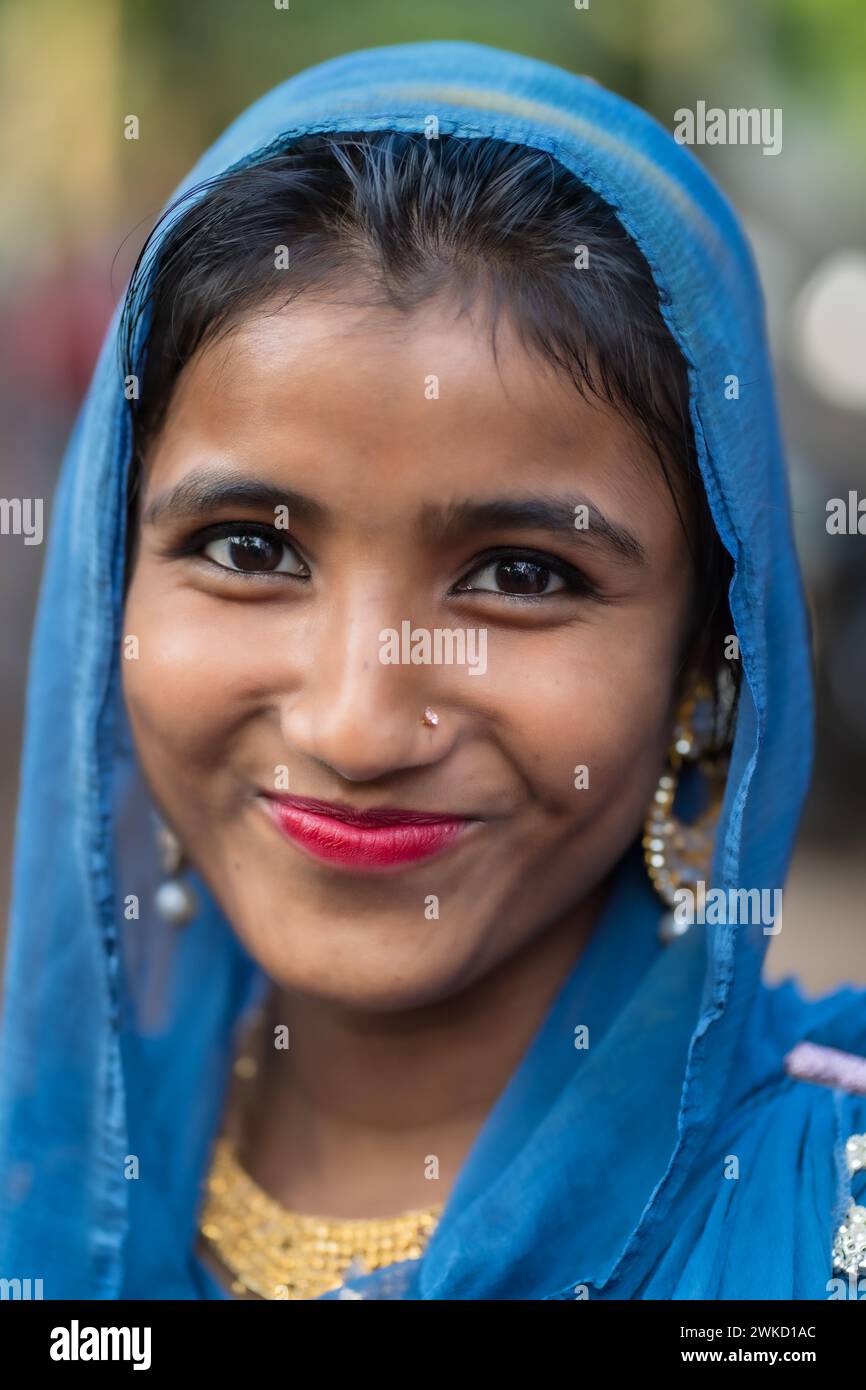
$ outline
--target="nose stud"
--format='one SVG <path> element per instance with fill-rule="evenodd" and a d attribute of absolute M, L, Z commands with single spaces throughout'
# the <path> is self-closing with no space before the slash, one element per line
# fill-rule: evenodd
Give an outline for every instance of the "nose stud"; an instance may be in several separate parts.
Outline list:
<path fill-rule="evenodd" d="M 429 727 L 436 727 L 439 723 L 439 716 L 434 712 L 430 706 L 427 706 L 421 721 L 422 725 Z"/>

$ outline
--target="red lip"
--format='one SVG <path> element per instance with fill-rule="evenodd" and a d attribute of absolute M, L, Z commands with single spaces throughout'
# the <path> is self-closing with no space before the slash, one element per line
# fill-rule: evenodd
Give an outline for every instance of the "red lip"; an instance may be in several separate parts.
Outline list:
<path fill-rule="evenodd" d="M 389 868 L 427 859 L 441 852 L 476 821 L 463 817 L 390 808 L 365 812 L 349 807 L 304 798 L 267 796 L 265 805 L 276 827 L 291 840 L 320 860 L 361 871 Z"/>

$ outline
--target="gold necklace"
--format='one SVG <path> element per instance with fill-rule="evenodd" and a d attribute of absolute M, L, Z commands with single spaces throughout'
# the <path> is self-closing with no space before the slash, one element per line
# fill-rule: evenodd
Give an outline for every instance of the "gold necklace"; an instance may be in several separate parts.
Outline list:
<path fill-rule="evenodd" d="M 231 1133 L 225 1131 L 216 1141 L 199 1218 L 199 1235 L 234 1277 L 232 1292 L 241 1295 L 247 1291 L 265 1299 L 310 1300 L 345 1283 L 346 1274 L 356 1275 L 408 1259 L 419 1259 L 444 1207 L 442 1203 L 389 1218 L 337 1219 L 291 1212 L 258 1185 L 240 1163 Z M 233 1071 L 241 1089 L 240 1104 L 250 1103 L 251 1097 L 244 1095 L 260 1070 L 256 1050 L 263 1055 L 267 1007 L 263 1004 L 254 1013 L 248 1042 L 234 1062 Z M 234 1107 L 230 1102 L 227 1129 L 235 1121 Z"/>
<path fill-rule="evenodd" d="M 384 1219 L 333 1219 L 291 1212 L 265 1192 L 240 1165 L 231 1141 L 223 1135 L 217 1141 L 206 1185 L 206 1195 L 199 1223 L 200 1234 L 234 1276 L 232 1291 L 239 1294 L 249 1291 L 265 1299 L 310 1300 L 343 1284 L 347 1272 L 357 1274 L 420 1256 L 441 1215 L 442 1204 Z"/>

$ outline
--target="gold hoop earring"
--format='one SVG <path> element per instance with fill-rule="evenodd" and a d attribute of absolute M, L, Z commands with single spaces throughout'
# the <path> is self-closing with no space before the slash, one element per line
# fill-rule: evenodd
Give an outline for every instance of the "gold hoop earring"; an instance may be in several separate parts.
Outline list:
<path fill-rule="evenodd" d="M 195 915 L 198 908 L 197 898 L 191 887 L 179 876 L 182 871 L 185 857 L 179 839 L 166 823 L 157 818 L 156 829 L 156 839 L 162 870 L 168 876 L 158 887 L 154 900 L 155 909 L 162 918 L 177 927 L 185 926 Z"/>
<path fill-rule="evenodd" d="M 680 917 L 672 910 L 678 905 L 678 890 L 687 889 L 694 895 L 696 912 L 701 913 L 711 866 L 727 771 L 726 760 L 704 756 L 712 746 L 714 727 L 711 688 L 702 681 L 683 701 L 678 711 L 667 769 L 660 778 L 645 819 L 642 843 L 646 868 L 654 888 L 669 910 L 659 921 L 659 937 L 665 945 L 684 934 L 690 924 L 688 916 Z M 698 763 L 710 781 L 710 803 L 691 825 L 682 821 L 672 814 L 681 768 L 685 762 Z"/>

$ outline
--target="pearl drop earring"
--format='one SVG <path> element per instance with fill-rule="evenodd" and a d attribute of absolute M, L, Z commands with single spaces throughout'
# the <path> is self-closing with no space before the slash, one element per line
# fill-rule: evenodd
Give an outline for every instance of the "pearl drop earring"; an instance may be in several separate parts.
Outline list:
<path fill-rule="evenodd" d="M 179 877 L 183 866 L 184 854 L 178 837 L 165 823 L 157 819 L 156 838 L 162 871 L 169 876 L 158 887 L 154 901 L 155 909 L 163 919 L 178 927 L 183 926 L 195 916 L 198 906 L 196 896 L 189 884 Z"/>

